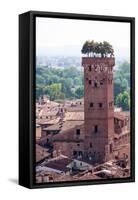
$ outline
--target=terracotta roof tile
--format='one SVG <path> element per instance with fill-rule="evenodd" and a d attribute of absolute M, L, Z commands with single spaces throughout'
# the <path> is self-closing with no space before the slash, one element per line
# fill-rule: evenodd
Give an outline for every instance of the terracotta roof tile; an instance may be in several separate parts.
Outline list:
<path fill-rule="evenodd" d="M 58 123 L 60 119 L 60 117 L 57 117 L 54 119 L 49 120 L 51 119 L 36 119 L 36 123 L 41 125 L 50 124 L 52 125 Z"/>
<path fill-rule="evenodd" d="M 52 160 L 45 164 L 45 166 L 51 168 L 62 171 L 66 172 L 68 170 L 67 166 L 70 165 L 68 164 L 72 162 L 72 159 L 66 158 L 63 157 L 62 159 Z"/>
<path fill-rule="evenodd" d="M 75 111 L 77 112 L 67 112 L 65 115 L 64 121 L 65 120 L 78 120 L 76 121 L 80 120 L 84 120 L 84 112 L 79 111 L 81 112 Z"/>
<path fill-rule="evenodd" d="M 50 155 L 48 152 L 48 149 L 44 148 L 37 144 L 36 145 L 36 162 L 38 162 L 42 160 Z"/>
<path fill-rule="evenodd" d="M 114 112 L 114 118 L 116 118 L 120 120 L 124 120 L 128 117 L 127 116 L 124 112 Z"/>

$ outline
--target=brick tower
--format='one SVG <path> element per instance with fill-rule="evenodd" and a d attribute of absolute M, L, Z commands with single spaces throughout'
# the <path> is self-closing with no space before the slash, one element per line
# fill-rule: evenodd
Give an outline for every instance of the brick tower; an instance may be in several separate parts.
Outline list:
<path fill-rule="evenodd" d="M 85 124 L 85 136 L 84 145 L 85 157 L 90 160 L 96 163 L 101 163 L 106 161 L 112 158 L 113 143 L 114 125 L 114 106 L 113 83 L 113 67 L 115 64 L 115 58 L 111 57 L 106 57 L 102 58 L 96 57 L 82 57 L 82 65 L 84 68 L 84 102 Z"/>

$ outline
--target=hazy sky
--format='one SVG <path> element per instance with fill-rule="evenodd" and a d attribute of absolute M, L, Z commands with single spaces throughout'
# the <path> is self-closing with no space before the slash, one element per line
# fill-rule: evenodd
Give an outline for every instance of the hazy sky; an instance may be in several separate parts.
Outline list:
<path fill-rule="evenodd" d="M 64 48 L 72 51 L 73 46 L 77 46 L 80 48 L 82 47 L 83 43 L 87 40 L 103 41 L 104 40 L 108 41 L 113 45 L 115 52 L 116 55 L 121 56 L 129 57 L 130 55 L 130 23 L 114 22 L 93 21 L 85 20 L 60 19 L 46 18 L 37 17 L 36 22 L 36 43 L 37 55 L 46 54 L 52 53 L 53 50 L 53 57 L 55 54 L 59 55 L 63 53 L 64 52 Z M 81 48 L 78 53 L 78 55 L 81 55 Z M 77 49 L 74 50 L 77 51 Z M 69 54 L 71 53 L 70 51 Z"/>

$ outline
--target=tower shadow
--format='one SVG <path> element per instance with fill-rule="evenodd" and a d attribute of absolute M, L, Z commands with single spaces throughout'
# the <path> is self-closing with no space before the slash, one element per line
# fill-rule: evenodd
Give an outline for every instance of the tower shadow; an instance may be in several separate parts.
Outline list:
<path fill-rule="evenodd" d="M 9 178 L 8 180 L 12 183 L 16 184 L 17 186 L 18 182 L 18 179 L 14 178 Z"/>

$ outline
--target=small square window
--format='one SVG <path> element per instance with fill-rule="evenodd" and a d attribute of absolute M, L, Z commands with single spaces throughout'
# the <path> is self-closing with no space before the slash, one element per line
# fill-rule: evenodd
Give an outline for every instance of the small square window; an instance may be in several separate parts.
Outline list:
<path fill-rule="evenodd" d="M 103 85 L 103 81 L 100 81 L 100 85 Z"/>
<path fill-rule="evenodd" d="M 90 107 L 93 107 L 94 105 L 95 104 L 91 102 L 90 105 Z"/>

